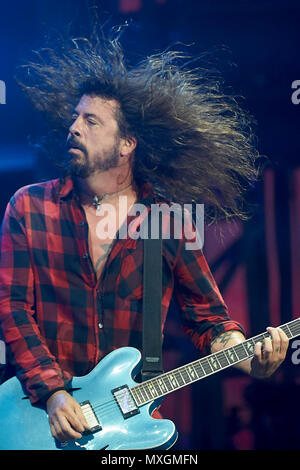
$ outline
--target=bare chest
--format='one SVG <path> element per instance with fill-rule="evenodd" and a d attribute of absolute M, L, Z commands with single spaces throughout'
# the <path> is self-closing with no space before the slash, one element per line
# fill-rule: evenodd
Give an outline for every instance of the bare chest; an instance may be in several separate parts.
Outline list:
<path fill-rule="evenodd" d="M 89 229 L 88 234 L 88 240 L 89 252 L 97 278 L 98 280 L 100 278 L 106 261 L 109 254 L 116 235 L 122 224 L 126 222 L 127 215 L 129 210 L 128 206 L 121 208 L 115 206 L 113 210 L 98 212 L 93 208 L 89 207 L 84 207 L 87 221 Z"/>

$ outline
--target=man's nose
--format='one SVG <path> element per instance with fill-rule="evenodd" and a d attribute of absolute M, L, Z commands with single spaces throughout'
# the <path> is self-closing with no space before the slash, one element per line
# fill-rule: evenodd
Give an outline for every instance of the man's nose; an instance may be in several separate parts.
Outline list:
<path fill-rule="evenodd" d="M 75 136 L 79 137 L 81 134 L 81 129 L 80 122 L 79 118 L 78 118 L 74 120 L 72 124 L 69 128 L 70 133 Z"/>

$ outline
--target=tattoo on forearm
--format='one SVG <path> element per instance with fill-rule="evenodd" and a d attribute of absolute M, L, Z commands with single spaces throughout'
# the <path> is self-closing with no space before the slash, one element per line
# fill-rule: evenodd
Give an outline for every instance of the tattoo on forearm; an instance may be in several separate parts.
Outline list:
<path fill-rule="evenodd" d="M 226 346 L 228 342 L 232 339 L 232 331 L 228 331 L 218 336 L 211 342 L 211 346 L 217 343 L 219 343 L 223 345 L 224 346 Z"/>

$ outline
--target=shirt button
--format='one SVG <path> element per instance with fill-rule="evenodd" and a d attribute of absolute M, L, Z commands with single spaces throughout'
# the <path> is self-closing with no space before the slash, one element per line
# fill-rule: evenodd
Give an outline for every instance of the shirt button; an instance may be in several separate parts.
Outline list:
<path fill-rule="evenodd" d="M 79 221 L 79 226 L 84 226 L 85 224 L 82 220 L 80 223 Z"/>
<path fill-rule="evenodd" d="M 103 324 L 99 322 L 98 325 L 99 329 L 103 329 Z"/>
<path fill-rule="evenodd" d="M 89 253 L 84 253 L 83 255 L 83 259 L 87 259 L 89 255 L 87 254 Z"/>

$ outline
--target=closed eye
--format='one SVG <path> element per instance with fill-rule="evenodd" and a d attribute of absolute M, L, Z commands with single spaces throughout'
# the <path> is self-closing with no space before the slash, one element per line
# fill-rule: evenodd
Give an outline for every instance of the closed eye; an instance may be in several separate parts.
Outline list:
<path fill-rule="evenodd" d="M 78 116 L 77 114 L 73 114 L 71 117 L 71 122 L 77 121 L 76 120 Z"/>

